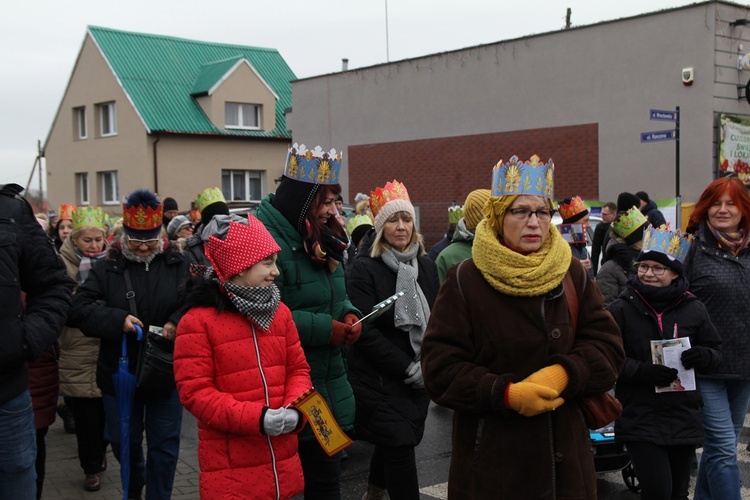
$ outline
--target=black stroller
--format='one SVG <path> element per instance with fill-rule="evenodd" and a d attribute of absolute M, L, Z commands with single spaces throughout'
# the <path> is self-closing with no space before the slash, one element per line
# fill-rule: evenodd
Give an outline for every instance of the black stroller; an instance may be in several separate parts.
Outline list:
<path fill-rule="evenodd" d="M 590 430 L 589 433 L 593 448 L 595 467 L 596 472 L 608 472 L 621 471 L 623 480 L 628 489 L 637 493 L 640 489 L 640 485 L 633 466 L 627 452 L 622 445 L 615 443 L 614 421 L 606 426 L 599 429 Z"/>

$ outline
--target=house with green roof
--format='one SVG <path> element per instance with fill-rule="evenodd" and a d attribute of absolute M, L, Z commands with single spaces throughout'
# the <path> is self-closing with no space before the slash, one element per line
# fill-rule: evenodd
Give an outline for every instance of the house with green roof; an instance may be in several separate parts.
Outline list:
<path fill-rule="evenodd" d="M 159 35 L 136 33 L 90 26 L 86 35 L 44 147 L 49 179 L 49 199 L 52 204 L 102 205 L 111 213 L 117 214 L 122 197 L 137 188 L 148 188 L 177 200 L 181 211 L 188 211 L 197 193 L 208 187 L 221 187 L 228 202 L 243 202 L 257 200 L 276 187 L 274 181 L 282 174 L 287 150 L 291 142 L 291 133 L 287 128 L 285 111 L 291 107 L 291 83 L 296 77 L 277 50 L 271 49 L 191 40 Z"/>

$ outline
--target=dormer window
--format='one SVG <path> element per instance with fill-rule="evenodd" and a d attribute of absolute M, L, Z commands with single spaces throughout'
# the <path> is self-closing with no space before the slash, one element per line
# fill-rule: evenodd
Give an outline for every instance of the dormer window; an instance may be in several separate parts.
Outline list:
<path fill-rule="evenodd" d="M 260 129 L 260 106 L 253 104 L 225 102 L 225 116 L 226 128 L 245 129 L 257 130 Z"/>

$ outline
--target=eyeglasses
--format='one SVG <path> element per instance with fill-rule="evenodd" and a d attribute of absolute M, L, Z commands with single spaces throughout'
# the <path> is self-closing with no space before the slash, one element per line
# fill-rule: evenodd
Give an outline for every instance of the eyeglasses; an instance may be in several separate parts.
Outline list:
<path fill-rule="evenodd" d="M 638 273 L 645 275 L 650 269 L 655 276 L 661 276 L 665 273 L 668 268 L 663 266 L 650 266 L 646 264 L 641 263 L 636 266 Z"/>
<path fill-rule="evenodd" d="M 539 221 L 546 222 L 550 222 L 551 219 L 554 213 L 554 210 L 546 209 L 541 209 L 534 211 L 524 208 L 512 208 L 508 210 L 510 215 L 514 218 L 518 220 L 525 220 L 530 219 L 532 215 L 536 215 Z"/>
<path fill-rule="evenodd" d="M 134 247 L 139 247 L 145 244 L 147 247 L 152 248 L 156 247 L 159 241 L 159 238 L 148 239 L 146 240 L 132 238 L 128 237 L 128 244 Z"/>

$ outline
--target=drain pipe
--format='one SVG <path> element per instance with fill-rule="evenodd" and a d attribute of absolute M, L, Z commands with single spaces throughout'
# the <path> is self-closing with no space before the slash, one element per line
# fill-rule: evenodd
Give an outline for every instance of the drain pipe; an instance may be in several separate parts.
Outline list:
<path fill-rule="evenodd" d="M 157 144 L 160 140 L 160 136 L 156 136 L 156 138 L 153 143 L 153 164 L 154 186 L 154 192 L 158 194 L 159 193 L 158 180 L 158 171 L 157 148 Z"/>

